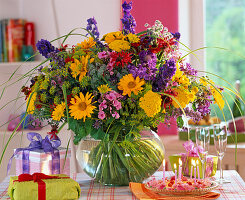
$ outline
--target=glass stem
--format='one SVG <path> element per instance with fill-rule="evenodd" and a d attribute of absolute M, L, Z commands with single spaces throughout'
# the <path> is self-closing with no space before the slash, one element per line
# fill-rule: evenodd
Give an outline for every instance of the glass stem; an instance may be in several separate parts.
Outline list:
<path fill-rule="evenodd" d="M 220 164 L 220 179 L 223 180 L 223 175 L 222 162 L 222 158 L 223 160 L 222 156 L 219 156 Z"/>
<path fill-rule="evenodd" d="M 202 169 L 203 179 L 205 179 L 205 170 L 206 172 L 205 167 L 205 161 L 203 161 L 202 164 Z"/>

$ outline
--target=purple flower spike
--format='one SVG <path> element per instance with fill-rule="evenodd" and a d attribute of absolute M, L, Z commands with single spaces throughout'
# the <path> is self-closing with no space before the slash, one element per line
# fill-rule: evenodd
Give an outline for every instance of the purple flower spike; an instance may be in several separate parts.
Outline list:
<path fill-rule="evenodd" d="M 122 19 L 121 19 L 123 26 L 123 33 L 126 34 L 132 33 L 134 34 L 135 32 L 136 22 L 134 18 L 130 13 L 130 12 L 132 8 L 132 2 L 127 3 L 126 0 L 122 5 L 124 15 Z"/>
<path fill-rule="evenodd" d="M 97 22 L 94 17 L 93 18 L 89 18 L 87 21 L 88 23 L 86 29 L 92 33 L 95 37 L 97 39 L 98 39 L 100 34 L 98 30 L 97 23 Z"/>
<path fill-rule="evenodd" d="M 41 40 L 37 42 L 36 46 L 41 55 L 45 57 L 45 58 L 49 58 L 49 53 L 54 52 L 58 52 L 59 50 L 52 45 L 51 44 L 49 41 L 42 39 Z"/>

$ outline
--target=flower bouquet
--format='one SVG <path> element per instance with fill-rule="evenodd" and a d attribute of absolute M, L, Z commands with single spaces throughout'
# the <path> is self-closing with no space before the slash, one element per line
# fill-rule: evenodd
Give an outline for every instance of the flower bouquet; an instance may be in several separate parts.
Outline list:
<path fill-rule="evenodd" d="M 77 35 L 72 32 L 65 36 L 60 48 L 56 48 L 47 40 L 38 40 L 37 49 L 47 59 L 38 66 L 30 73 L 31 78 L 31 84 L 22 88 L 27 100 L 27 112 L 42 120 L 48 120 L 49 124 L 60 129 L 67 123 L 70 130 L 74 131 L 74 144 L 80 143 L 82 152 L 80 159 L 86 160 L 81 163 L 84 170 L 98 181 L 107 184 L 126 185 L 131 181 L 140 182 L 155 172 L 163 162 L 164 152 L 161 142 L 150 134 L 151 130 L 155 130 L 160 122 L 168 123 L 171 117 L 177 118 L 179 128 L 183 126 L 183 118 L 187 116 L 197 121 L 210 112 L 209 105 L 216 102 L 222 110 L 224 103 L 221 91 L 212 81 L 205 77 L 198 77 L 196 72 L 184 59 L 179 50 L 179 33 L 172 33 L 157 20 L 153 26 L 147 25 L 146 31 L 135 33 L 136 22 L 131 14 L 132 4 L 124 2 L 122 6 L 124 15 L 121 20 L 124 28 L 120 31 L 107 33 L 101 39 L 95 18 L 88 19 L 88 27 L 81 29 L 87 33 L 80 36 L 87 38 L 71 48 L 64 44 L 68 36 Z M 86 144 L 90 148 L 88 152 L 85 148 Z"/>

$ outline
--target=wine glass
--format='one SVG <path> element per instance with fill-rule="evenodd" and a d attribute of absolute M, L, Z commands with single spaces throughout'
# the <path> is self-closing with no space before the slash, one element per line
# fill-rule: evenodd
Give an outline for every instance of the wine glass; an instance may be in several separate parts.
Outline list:
<path fill-rule="evenodd" d="M 202 176 L 204 180 L 205 178 L 205 173 L 206 171 L 205 164 L 208 152 L 209 145 L 210 141 L 210 134 L 209 127 L 205 127 L 203 128 L 197 127 L 196 130 L 195 134 L 196 138 L 196 142 L 199 158 L 201 162 L 202 166 Z"/>
<path fill-rule="evenodd" d="M 218 125 L 218 124 L 213 126 L 213 133 L 215 148 L 217 152 L 220 163 L 220 178 L 216 181 L 221 184 L 225 183 L 229 183 L 230 181 L 225 180 L 223 177 L 222 160 L 224 156 L 226 150 L 227 140 L 227 130 L 226 125 Z"/>

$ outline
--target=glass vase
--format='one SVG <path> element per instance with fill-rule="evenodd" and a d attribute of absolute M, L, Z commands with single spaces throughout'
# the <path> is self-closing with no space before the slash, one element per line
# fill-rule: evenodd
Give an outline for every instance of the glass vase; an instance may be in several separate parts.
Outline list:
<path fill-rule="evenodd" d="M 140 132 L 141 137 L 129 140 L 130 139 L 125 139 L 121 141 L 117 141 L 95 140 L 93 138 L 87 137 L 80 142 L 76 154 L 76 158 L 82 168 L 90 177 L 94 178 L 98 182 L 107 185 L 116 185 L 120 186 L 125 185 L 129 185 L 129 182 L 141 182 L 152 175 L 158 170 L 161 165 L 163 161 L 165 152 L 164 147 L 158 135 L 154 132 L 149 129 Z"/>

